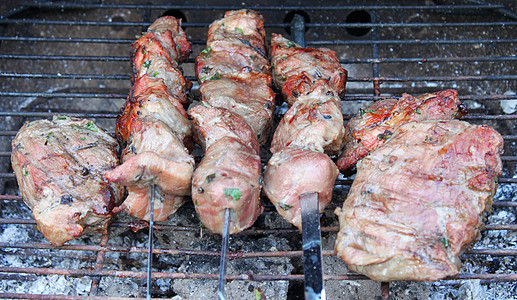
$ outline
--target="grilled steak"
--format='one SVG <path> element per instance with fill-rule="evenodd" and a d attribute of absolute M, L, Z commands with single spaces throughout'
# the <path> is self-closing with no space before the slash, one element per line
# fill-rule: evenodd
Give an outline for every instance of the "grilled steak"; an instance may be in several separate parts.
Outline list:
<path fill-rule="evenodd" d="M 318 192 L 320 213 L 331 202 L 334 184 L 339 172 L 332 160 L 325 153 L 337 153 L 341 148 L 344 131 L 340 102 L 338 94 L 344 91 L 347 71 L 342 68 L 334 52 L 328 49 L 304 48 L 278 35 L 273 34 L 271 44 L 271 55 L 275 85 L 282 89 L 284 100 L 291 106 L 277 127 L 271 143 L 271 151 L 273 155 L 269 161 L 264 174 L 264 192 L 274 205 L 281 216 L 301 230 L 301 209 L 299 197 L 304 193 Z"/>
<path fill-rule="evenodd" d="M 149 220 L 150 212 L 151 186 L 155 184 L 154 221 L 162 221 L 175 212 L 185 201 L 190 192 L 191 179 L 194 167 L 194 160 L 188 150 L 193 147 L 191 124 L 184 107 L 188 105 L 188 91 L 192 84 L 184 78 L 178 66 L 179 62 L 186 60 L 190 51 L 190 46 L 178 21 L 172 17 L 162 17 L 154 22 L 146 33 L 133 44 L 133 86 L 129 94 L 123 111 L 117 120 L 117 136 L 125 148 L 121 158 L 122 164 L 105 175 L 109 181 L 121 184 L 127 187 L 128 195 L 125 201 L 117 210 L 125 210 L 131 215 L 144 220 Z"/>
<path fill-rule="evenodd" d="M 385 144 L 362 159 L 357 165 L 357 175 L 342 209 L 335 209 L 339 217 L 340 227 L 335 246 L 336 252 L 347 264 L 350 270 L 364 274 L 375 280 L 436 280 L 457 274 L 460 267 L 459 255 L 478 237 L 482 221 L 482 213 L 490 208 L 502 170 L 502 164 L 499 156 L 503 148 L 503 138 L 491 127 L 473 125 L 460 121 L 424 121 L 405 124 L 396 129 Z"/>
<path fill-rule="evenodd" d="M 453 90 L 444 90 L 434 93 L 427 94 L 418 97 L 414 97 L 408 94 L 403 94 L 400 99 L 387 99 L 376 102 L 365 109 L 362 109 L 358 115 L 350 120 L 345 126 L 344 149 L 337 162 L 338 167 L 342 173 L 352 173 L 355 169 L 355 163 L 370 152 L 384 144 L 384 143 L 399 126 L 411 122 L 427 120 L 448 120 L 460 117 L 466 113 L 464 106 L 459 100 L 457 91 Z"/>
<path fill-rule="evenodd" d="M 104 178 L 104 173 L 118 165 L 118 160 L 116 155 L 118 144 L 115 140 L 90 120 L 56 116 L 52 121 L 40 120 L 24 124 L 13 140 L 11 161 L 23 199 L 32 210 L 38 229 L 48 241 L 57 246 L 87 233 L 98 232 L 105 232 L 113 213 L 112 209 L 119 204 L 123 195 L 123 189 L 117 185 L 108 183 Z"/>

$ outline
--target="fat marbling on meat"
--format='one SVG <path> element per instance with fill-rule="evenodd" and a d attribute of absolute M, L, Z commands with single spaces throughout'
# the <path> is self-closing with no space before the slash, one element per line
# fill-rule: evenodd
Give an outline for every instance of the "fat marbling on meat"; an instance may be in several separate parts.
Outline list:
<path fill-rule="evenodd" d="M 25 123 L 12 141 L 12 164 L 23 199 L 31 209 L 39 231 L 54 245 L 59 246 L 68 241 L 87 233 L 98 232 L 104 233 L 113 214 L 113 210 L 121 201 L 124 190 L 116 184 L 111 184 L 104 179 L 104 173 L 118 166 L 117 150 L 118 146 L 117 141 L 90 120 L 72 118 L 64 116 L 55 116 L 52 121 L 42 120 Z"/>
<path fill-rule="evenodd" d="M 350 270 L 364 274 L 373 279 L 381 281 L 402 280 L 436 280 L 458 274 L 461 263 L 459 256 L 479 235 L 483 213 L 491 207 L 492 199 L 496 191 L 497 181 L 502 172 L 501 154 L 503 147 L 503 140 L 500 134 L 488 126 L 472 125 L 462 121 L 433 121 L 410 122 L 397 128 L 383 146 L 371 152 L 357 164 L 357 174 L 342 209 L 335 209 L 339 217 L 340 227 L 335 246 L 338 256 L 346 262 Z"/>
<path fill-rule="evenodd" d="M 359 114 L 351 119 L 345 126 L 344 145 L 344 149 L 337 162 L 337 165 L 341 172 L 348 174 L 354 172 L 356 163 L 370 152 L 382 145 L 398 127 L 410 122 L 429 120 L 448 120 L 460 117 L 466 113 L 465 107 L 459 100 L 457 91 L 450 89 L 415 97 L 405 93 L 398 99 L 386 99 L 378 101 L 374 103 L 365 109 L 361 109 Z"/>

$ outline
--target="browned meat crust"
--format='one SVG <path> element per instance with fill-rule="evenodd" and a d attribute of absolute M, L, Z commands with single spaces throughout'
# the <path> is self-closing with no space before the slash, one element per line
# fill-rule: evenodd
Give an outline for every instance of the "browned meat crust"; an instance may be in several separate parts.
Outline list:
<path fill-rule="evenodd" d="M 459 100 L 457 91 L 453 90 L 444 90 L 434 93 L 427 94 L 418 97 L 414 97 L 408 94 L 403 94 L 401 98 L 397 99 L 387 99 L 376 102 L 365 109 L 362 109 L 359 114 L 350 120 L 345 126 L 344 149 L 337 162 L 338 167 L 342 173 L 352 173 L 358 160 L 365 156 L 371 151 L 383 145 L 386 139 L 400 126 L 409 122 L 428 120 L 448 120 L 460 117 L 466 113 L 465 109 Z"/>
<path fill-rule="evenodd" d="M 118 144 L 115 140 L 90 120 L 56 116 L 52 121 L 40 120 L 24 124 L 13 140 L 11 161 L 23 199 L 32 210 L 38 228 L 49 242 L 57 246 L 87 233 L 98 232 L 104 233 L 113 214 L 113 208 L 120 203 L 124 190 L 116 184 L 110 184 L 104 178 L 104 173 L 118 165 L 117 152 Z"/>
<path fill-rule="evenodd" d="M 362 159 L 357 165 L 357 175 L 342 209 L 335 209 L 341 223 L 335 247 L 337 253 L 347 264 L 350 270 L 365 274 L 375 280 L 436 280 L 457 274 L 460 267 L 459 255 L 478 237 L 482 221 L 482 213 L 490 208 L 502 167 L 500 156 L 503 148 L 503 139 L 496 131 L 487 126 L 472 125 L 461 121 L 423 121 L 404 124 L 395 130 L 390 138 L 385 144 Z"/>
<path fill-rule="evenodd" d="M 117 210 L 124 210 L 131 215 L 144 220 L 150 220 L 150 186 L 155 184 L 154 221 L 163 221 L 183 204 L 190 193 L 191 180 L 194 167 L 194 160 L 189 151 L 193 146 L 191 125 L 184 107 L 188 105 L 188 92 L 192 84 L 183 77 L 177 63 L 186 60 L 190 51 L 190 46 L 178 20 L 172 17 L 162 17 L 154 22 L 146 33 L 133 44 L 133 86 L 128 96 L 125 107 L 117 121 L 117 136 L 125 148 L 121 158 L 122 164 L 105 175 L 109 181 L 119 183 L 127 187 L 128 195 L 125 201 Z"/>
<path fill-rule="evenodd" d="M 344 131 L 339 94 L 344 91 L 347 73 L 340 65 L 335 52 L 329 49 L 303 48 L 280 35 L 272 34 L 271 55 L 273 67 L 273 76 L 276 86 L 282 89 L 284 99 L 290 106 L 276 130 L 271 143 L 271 151 L 273 155 L 269 161 L 264 174 L 264 192 L 275 206 L 280 215 L 301 230 L 301 214 L 299 197 L 304 193 L 318 192 L 320 213 L 330 203 L 335 181 L 339 173 L 335 163 L 324 153 L 337 154 L 341 149 Z"/>
<path fill-rule="evenodd" d="M 205 156 L 193 174 L 192 198 L 200 218 L 205 226 L 213 232 L 222 234 L 224 229 L 224 209 L 231 209 L 230 233 L 237 233 L 251 226 L 263 210 L 260 198 L 261 164 L 259 154 L 259 145 L 267 142 L 272 124 L 274 105 L 274 93 L 271 88 L 270 66 L 266 54 L 264 23 L 262 16 L 251 10 L 244 10 L 226 12 L 224 18 L 213 22 L 209 30 L 206 49 L 196 57 L 196 75 L 200 84 L 201 103 L 189 112 L 193 119 L 196 142 L 205 149 Z"/>
<path fill-rule="evenodd" d="M 297 101 L 297 97 L 302 94 L 306 93 L 305 89 L 314 81 L 318 79 L 325 79 L 338 95 L 344 92 L 347 78 L 347 72 L 340 64 L 335 52 L 326 48 L 304 48 L 278 34 L 272 34 L 271 43 L 271 54 L 274 80 L 277 87 L 282 90 L 283 97 L 290 106 Z"/>

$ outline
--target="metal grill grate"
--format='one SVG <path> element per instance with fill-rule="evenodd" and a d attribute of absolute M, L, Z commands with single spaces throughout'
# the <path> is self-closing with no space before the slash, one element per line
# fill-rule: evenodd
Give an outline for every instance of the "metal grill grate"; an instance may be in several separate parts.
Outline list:
<path fill-rule="evenodd" d="M 169 14 L 186 17 L 183 26 L 193 45 L 193 56 L 183 67 L 188 79 L 194 80 L 194 56 L 204 48 L 207 26 L 227 10 L 244 8 L 240 1 L 233 5 L 192 5 L 187 5 L 60 3 L 39 3 L 15 5 L 0 18 L 0 192 L 0 256 L 0 285 L 4 290 L 0 298 L 33 298 L 74 299 L 81 296 L 102 297 L 145 297 L 146 231 L 131 232 L 136 225 L 128 217 L 118 216 L 105 235 L 89 235 L 60 247 L 50 246 L 38 232 L 30 213 L 21 200 L 10 165 L 10 141 L 24 122 L 60 114 L 90 118 L 113 133 L 115 121 L 130 86 L 129 44 L 159 16 Z M 405 93 L 417 94 L 449 88 L 456 88 L 471 113 L 462 119 L 478 124 L 489 124 L 502 133 L 505 141 L 504 170 L 496 200 L 480 241 L 462 257 L 465 266 L 459 276 L 440 281 L 438 285 L 421 283 L 431 292 L 438 293 L 441 286 L 453 286 L 456 291 L 467 282 L 481 282 L 488 290 L 500 288 L 516 292 L 517 270 L 517 178 L 516 174 L 517 150 L 517 116 L 511 108 L 517 101 L 517 57 L 515 52 L 517 40 L 517 15 L 502 5 L 484 3 L 449 5 L 409 5 L 404 1 L 387 1 L 387 5 L 266 6 L 246 5 L 264 14 L 268 35 L 274 31 L 288 36 L 289 13 L 300 12 L 307 16 L 305 38 L 308 46 L 333 48 L 350 75 L 342 105 L 346 120 L 371 101 Z M 233 282 L 249 283 L 250 292 L 268 295 L 269 283 L 283 283 L 274 286 L 276 295 L 292 299 L 302 296 L 301 237 L 298 231 L 279 220 L 270 204 L 253 228 L 231 237 L 229 262 L 237 267 L 226 277 Z M 200 226 L 192 204 L 187 204 L 166 222 L 155 225 L 158 238 L 154 250 L 153 297 L 173 297 L 183 279 L 217 283 L 220 237 L 209 233 Z M 399 283 L 372 283 L 364 276 L 348 272 L 332 250 L 338 224 L 332 212 L 346 197 L 352 178 L 340 178 L 336 184 L 333 201 L 322 218 L 323 254 L 327 271 L 326 278 L 329 300 L 347 296 L 339 290 L 356 285 L 360 288 L 374 288 L 374 294 L 383 298 L 398 295 L 405 287 Z M 48 292 L 34 287 L 52 280 L 68 281 L 70 287 Z M 346 20 L 354 12 L 360 12 L 370 20 Z M 117 286 L 119 280 L 131 288 L 115 291 L 108 286 Z M 250 267 L 257 258 L 264 266 L 261 270 Z M 182 239 L 196 242 L 183 245 Z M 496 267 L 485 261 L 496 261 Z M 173 286 L 165 290 L 159 286 Z"/>

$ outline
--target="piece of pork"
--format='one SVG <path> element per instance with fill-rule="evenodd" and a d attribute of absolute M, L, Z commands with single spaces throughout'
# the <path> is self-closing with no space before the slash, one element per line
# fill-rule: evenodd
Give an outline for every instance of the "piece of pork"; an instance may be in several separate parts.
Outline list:
<path fill-rule="evenodd" d="M 215 80 L 205 81 L 200 87 L 201 100 L 211 106 L 216 107 L 224 108 L 243 117 L 246 122 L 251 126 L 257 137 L 260 144 L 266 144 L 272 129 L 273 117 L 273 113 L 275 105 L 275 94 L 270 87 L 271 83 L 271 76 L 266 74 L 258 73 L 241 73 L 236 76 L 232 76 L 231 78 L 225 77 Z"/>
<path fill-rule="evenodd" d="M 88 233 L 97 232 L 104 233 L 113 214 L 113 208 L 120 204 L 124 191 L 122 187 L 108 182 L 104 179 L 104 173 L 118 165 L 117 150 L 118 146 L 117 141 L 90 120 L 72 118 L 64 116 L 55 116 L 52 121 L 42 120 L 25 123 L 12 141 L 12 164 L 23 199 L 31 209 L 38 228 L 49 242 L 57 246 Z"/>
<path fill-rule="evenodd" d="M 338 95 L 344 92 L 347 78 L 347 72 L 340 64 L 335 52 L 333 50 L 325 48 L 305 48 L 285 38 L 278 34 L 273 33 L 271 39 L 271 62 L 273 70 L 274 81 L 277 87 L 282 90 L 283 98 L 290 106 L 297 101 L 298 96 L 304 93 L 304 88 L 307 84 L 307 80 L 312 81 L 319 79 L 325 79 Z"/>
<path fill-rule="evenodd" d="M 360 113 L 349 121 L 345 126 L 344 149 L 337 162 L 338 167 L 342 173 L 351 174 L 355 169 L 355 165 L 359 160 L 370 152 L 384 144 L 384 143 L 399 126 L 410 122 L 428 120 L 448 120 L 460 117 L 466 113 L 464 105 L 459 100 L 457 91 L 449 89 L 416 97 L 404 93 L 400 99 L 386 99 L 378 101 L 365 109 L 361 109 Z"/>
<path fill-rule="evenodd" d="M 133 43 L 133 86 L 130 91 L 124 108 L 117 122 L 117 135 L 124 148 L 121 159 L 122 164 L 106 174 L 106 178 L 112 182 L 119 183 L 127 187 L 128 195 L 125 201 L 117 210 L 124 210 L 131 215 L 144 220 L 150 220 L 150 202 L 152 190 L 154 189 L 154 221 L 162 221 L 175 212 L 185 201 L 190 192 L 191 179 L 195 161 L 188 151 L 193 148 L 192 127 L 184 107 L 188 106 L 188 92 L 192 85 L 183 76 L 178 64 L 186 60 L 190 51 L 190 46 L 183 31 L 180 26 L 181 22 L 173 17 L 162 17 L 155 21 L 144 35 Z"/>
<path fill-rule="evenodd" d="M 320 152 L 304 149 L 289 147 L 285 147 L 278 152 L 274 153 L 269 161 L 264 174 L 264 182 L 263 191 L 275 206 L 280 215 L 301 230 L 302 229 L 301 216 L 300 195 L 305 193 L 318 192 L 319 212 L 322 213 L 325 207 L 331 202 L 334 183 L 339 173 L 338 169 L 332 160 L 325 154 Z"/>
<path fill-rule="evenodd" d="M 326 80 L 316 80 L 306 92 L 298 97 L 298 101 L 293 104 L 285 114 L 283 118 L 280 122 L 274 134 L 271 144 L 271 152 L 276 153 L 286 147 L 292 147 L 303 148 L 331 154 L 337 154 L 341 149 L 344 132 L 343 121 L 343 116 L 341 112 L 340 99 Z"/>
<path fill-rule="evenodd" d="M 260 199 L 261 181 L 261 164 L 258 152 L 259 147 L 253 130 L 240 116 L 225 109 L 198 105 L 189 111 L 196 129 L 196 138 L 201 139 L 200 144 L 207 146 L 202 160 L 194 172 L 192 182 L 192 198 L 197 212 L 203 224 L 212 232 L 222 234 L 224 230 L 224 217 L 226 208 L 231 209 L 230 234 L 238 233 L 251 226 L 263 211 L 263 207 Z"/>
<path fill-rule="evenodd" d="M 436 280 L 458 274 L 460 267 L 460 255 L 479 235 L 479 230 L 483 226 L 482 213 L 490 208 L 502 170 L 500 155 L 503 148 L 503 140 L 499 133 L 487 126 L 470 125 L 464 121 L 426 121 L 407 123 L 396 129 L 385 144 L 362 159 L 357 165 L 357 174 L 342 209 L 335 209 L 339 217 L 340 227 L 335 246 L 338 256 L 346 262 L 350 270 L 364 274 L 372 279 L 381 281 L 400 280 Z"/>

